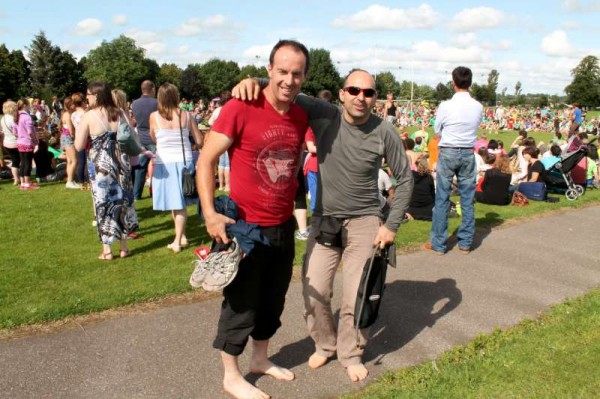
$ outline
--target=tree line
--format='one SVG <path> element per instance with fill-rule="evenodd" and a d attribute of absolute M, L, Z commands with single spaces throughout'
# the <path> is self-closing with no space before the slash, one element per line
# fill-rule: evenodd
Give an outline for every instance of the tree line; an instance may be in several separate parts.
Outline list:
<path fill-rule="evenodd" d="M 50 100 L 51 96 L 62 98 L 75 92 L 84 92 L 88 82 L 99 81 L 106 82 L 125 91 L 130 99 L 140 96 L 140 85 L 143 80 L 150 79 L 158 85 L 168 82 L 179 87 L 182 97 L 193 99 L 210 99 L 229 89 L 245 77 L 267 77 L 266 68 L 253 65 L 239 66 L 236 62 L 213 58 L 204 63 L 189 64 L 185 69 L 171 63 L 158 64 L 155 60 L 146 57 L 144 49 L 136 45 L 134 40 L 123 35 L 111 41 L 103 41 L 99 46 L 77 61 L 72 54 L 51 43 L 44 31 L 40 31 L 28 46 L 29 60 L 20 49 L 9 51 L 4 44 L 0 44 L 0 101 L 28 96 Z M 517 82 L 513 92 L 509 93 L 506 87 L 498 93 L 499 72 L 495 69 L 490 71 L 485 84 L 474 83 L 470 92 L 479 101 L 488 105 L 495 105 L 499 100 L 508 105 L 527 105 L 544 106 L 550 103 L 574 102 L 591 107 L 600 107 L 600 69 L 597 56 L 586 56 L 571 72 L 572 81 L 565 89 L 566 97 L 550 96 L 543 94 L 522 94 L 521 82 Z M 453 94 L 452 81 L 440 82 L 434 87 L 405 80 L 398 82 L 392 72 L 384 71 L 375 75 L 379 98 L 384 98 L 386 93 L 392 93 L 396 99 L 411 99 L 437 102 L 449 99 Z M 303 86 L 303 92 L 314 96 L 321 90 L 326 89 L 336 93 L 343 83 L 343 79 L 332 62 L 329 51 L 322 49 L 310 49 L 310 68 L 307 80 Z"/>

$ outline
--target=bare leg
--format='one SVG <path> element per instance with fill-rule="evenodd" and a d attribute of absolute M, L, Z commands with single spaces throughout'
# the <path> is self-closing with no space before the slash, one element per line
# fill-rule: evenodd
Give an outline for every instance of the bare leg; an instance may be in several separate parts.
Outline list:
<path fill-rule="evenodd" d="M 77 153 L 73 145 L 68 147 L 64 149 L 67 157 L 67 184 L 73 181 L 76 173 L 77 163 Z"/>
<path fill-rule="evenodd" d="M 365 379 L 368 375 L 368 371 L 364 365 L 364 364 L 360 363 L 359 364 L 351 365 L 347 367 L 347 373 L 352 381 L 357 382 Z"/>
<path fill-rule="evenodd" d="M 225 186 L 225 184 L 224 169 L 220 167 L 218 169 L 218 176 L 219 186 L 219 190 L 223 191 Z"/>
<path fill-rule="evenodd" d="M 225 168 L 223 174 L 224 172 L 224 191 L 230 191 L 230 170 L 229 168 Z"/>
<path fill-rule="evenodd" d="M 237 399 L 270 399 L 269 395 L 254 386 L 244 379 L 239 368 L 238 357 L 230 355 L 224 352 L 221 352 L 221 357 L 223 365 L 224 371 L 223 387 L 226 392 Z"/>
<path fill-rule="evenodd" d="M 269 341 L 267 340 L 253 340 L 253 352 L 250 364 L 250 372 L 257 374 L 262 374 L 271 376 L 280 381 L 291 381 L 296 377 L 292 371 L 276 365 L 269 360 L 267 353 Z"/>
<path fill-rule="evenodd" d="M 175 228 L 175 238 L 173 244 L 177 247 L 181 247 L 182 238 L 185 237 L 185 229 L 187 217 L 187 211 L 185 208 L 181 210 L 173 210 L 172 215 L 174 220 Z"/>
<path fill-rule="evenodd" d="M 11 171 L 13 176 L 14 181 L 14 185 L 16 185 L 20 184 L 21 181 L 19 175 L 19 169 L 15 167 L 11 167 Z"/>

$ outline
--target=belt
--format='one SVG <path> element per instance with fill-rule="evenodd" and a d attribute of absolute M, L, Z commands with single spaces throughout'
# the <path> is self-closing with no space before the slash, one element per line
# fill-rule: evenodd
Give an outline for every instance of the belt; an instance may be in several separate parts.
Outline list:
<path fill-rule="evenodd" d="M 445 149 L 462 150 L 472 150 L 475 148 L 473 147 L 450 147 L 444 146 L 439 148 Z"/>

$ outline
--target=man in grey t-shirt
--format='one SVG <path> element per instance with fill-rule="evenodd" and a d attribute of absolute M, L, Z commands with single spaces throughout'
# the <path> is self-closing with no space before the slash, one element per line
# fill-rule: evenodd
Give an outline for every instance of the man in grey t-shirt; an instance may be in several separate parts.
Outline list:
<path fill-rule="evenodd" d="M 413 179 L 400 137 L 392 124 L 371 113 L 377 99 L 374 78 L 366 71 L 354 70 L 345 79 L 344 88 L 339 91 L 342 108 L 308 96 L 298 96 L 295 101 L 308 113 L 309 123 L 315 134 L 319 172 L 316 207 L 311 221 L 312 227 L 308 242 L 303 277 L 306 321 L 311 336 L 315 342 L 315 353 L 309 358 L 309 367 L 315 368 L 321 367 L 336 354 L 352 381 L 360 381 L 367 377 L 368 372 L 362 361 L 368 330 L 361 330 L 357 339 L 354 327 L 354 306 L 363 268 L 375 245 L 384 246 L 393 243 L 402 218 L 412 195 Z M 377 176 L 384 157 L 398 184 L 388 217 L 382 225 Z M 339 262 L 343 262 L 343 298 L 337 330 L 331 306 L 333 281 Z M 339 225 L 338 240 L 333 246 L 321 243 L 323 235 L 319 235 L 324 220 Z M 244 99 L 257 88 L 254 80 L 246 80 L 234 89 L 233 96 Z"/>
<path fill-rule="evenodd" d="M 151 139 L 149 133 L 149 118 L 150 114 L 158 109 L 158 103 L 155 97 L 155 86 L 153 82 L 149 80 L 145 80 L 141 85 L 142 96 L 132 102 L 132 112 L 136 120 L 137 125 L 136 127 L 142 145 L 147 149 L 153 152 L 156 152 L 156 145 Z M 142 154 L 139 154 L 139 165 L 133 168 L 133 186 L 134 196 L 137 201 L 141 198 L 150 160 L 149 158 Z"/>

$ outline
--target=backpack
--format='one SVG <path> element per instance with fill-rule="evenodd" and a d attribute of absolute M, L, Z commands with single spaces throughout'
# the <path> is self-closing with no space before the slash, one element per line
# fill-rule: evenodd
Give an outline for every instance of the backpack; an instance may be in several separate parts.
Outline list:
<path fill-rule="evenodd" d="M 126 154 L 132 156 L 138 155 L 142 152 L 142 148 L 137 132 L 132 128 L 127 119 L 123 114 L 119 119 L 117 129 L 117 142 L 121 151 Z"/>

